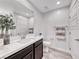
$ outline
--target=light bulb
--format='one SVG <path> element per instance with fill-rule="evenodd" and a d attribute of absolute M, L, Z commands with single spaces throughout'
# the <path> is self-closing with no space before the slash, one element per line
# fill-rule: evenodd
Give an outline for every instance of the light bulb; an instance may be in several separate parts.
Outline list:
<path fill-rule="evenodd" d="M 57 1 L 57 5 L 61 4 L 60 3 L 60 1 Z"/>

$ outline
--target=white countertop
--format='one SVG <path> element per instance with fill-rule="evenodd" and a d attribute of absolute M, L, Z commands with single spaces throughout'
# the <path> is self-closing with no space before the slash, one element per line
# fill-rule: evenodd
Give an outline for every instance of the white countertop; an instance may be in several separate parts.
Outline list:
<path fill-rule="evenodd" d="M 0 59 L 3 59 L 15 53 L 28 46 L 34 43 L 44 37 L 42 36 L 35 36 L 37 37 L 34 37 L 30 38 L 32 37 L 28 38 L 28 37 L 25 39 L 20 40 L 22 41 L 18 41 L 14 43 L 13 43 L 0 47 Z"/>

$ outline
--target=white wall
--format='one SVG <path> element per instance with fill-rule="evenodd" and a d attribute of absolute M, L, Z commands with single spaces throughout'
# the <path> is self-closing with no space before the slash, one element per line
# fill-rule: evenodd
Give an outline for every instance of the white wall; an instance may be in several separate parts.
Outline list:
<path fill-rule="evenodd" d="M 52 11 L 46 14 L 44 20 L 45 18 L 46 26 L 47 30 L 46 28 L 47 32 L 46 30 L 47 34 L 47 38 L 50 39 L 54 39 L 53 42 L 52 42 L 55 47 L 60 48 L 67 49 L 67 43 L 68 45 L 67 40 L 66 38 L 66 41 L 60 40 L 56 40 L 55 35 L 55 26 L 60 26 L 58 25 L 63 26 L 67 26 L 68 24 L 68 19 L 69 21 L 68 17 L 69 19 L 69 10 L 67 6 L 66 8 L 56 9 L 58 10 Z"/>
<path fill-rule="evenodd" d="M 38 29 L 38 32 L 42 31 L 41 32 L 43 33 L 44 37 L 44 39 L 48 40 L 53 39 L 51 40 L 52 42 L 52 46 L 59 48 L 68 49 L 68 42 L 67 44 L 68 38 L 66 41 L 56 40 L 55 35 L 55 26 L 60 25 L 64 26 L 67 25 L 68 25 L 68 19 L 69 21 L 68 17 L 69 18 L 68 14 L 69 16 L 69 11 L 68 7 L 64 8 L 59 9 L 49 12 L 44 15 L 43 15 L 42 19 L 39 19 L 39 18 L 35 21 L 37 25 L 36 25 Z M 68 34 L 68 33 L 67 32 L 67 34 Z"/>

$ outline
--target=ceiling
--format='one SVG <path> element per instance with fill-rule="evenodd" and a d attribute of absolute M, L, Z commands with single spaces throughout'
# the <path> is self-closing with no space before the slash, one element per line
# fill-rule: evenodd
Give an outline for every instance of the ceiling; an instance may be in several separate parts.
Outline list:
<path fill-rule="evenodd" d="M 27 12 L 27 8 L 26 7 L 15 0 L 0 0 L 0 9 L 4 9 L 6 12 L 6 10 L 10 10 L 14 12 L 20 13 L 24 13 Z"/>
<path fill-rule="evenodd" d="M 72 0 L 28 0 L 31 4 L 39 10 L 39 11 L 44 13 L 52 10 L 55 9 L 63 7 L 70 5 L 71 1 Z"/>

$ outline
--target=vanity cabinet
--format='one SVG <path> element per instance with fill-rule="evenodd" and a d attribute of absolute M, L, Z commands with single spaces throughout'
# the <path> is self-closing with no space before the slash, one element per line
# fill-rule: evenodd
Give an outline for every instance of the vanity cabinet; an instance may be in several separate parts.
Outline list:
<path fill-rule="evenodd" d="M 4 59 L 42 59 L 43 55 L 43 39 L 40 40 L 34 43 L 27 47 L 26 47 L 23 49 L 17 52 L 10 56 Z"/>
<path fill-rule="evenodd" d="M 33 54 L 32 56 L 33 53 L 31 51 L 28 55 L 24 56 L 24 58 L 22 59 L 33 59 Z"/>
<path fill-rule="evenodd" d="M 35 46 L 35 59 L 42 59 L 43 55 L 43 40 L 39 40 L 41 41 L 36 42 L 34 48 Z"/>
<path fill-rule="evenodd" d="M 33 59 L 33 53 L 32 55 L 33 49 L 33 45 L 31 45 L 27 47 L 14 54 L 4 59 L 23 59 L 27 58 L 29 59 Z M 31 58 L 28 58 L 29 56 Z"/>

